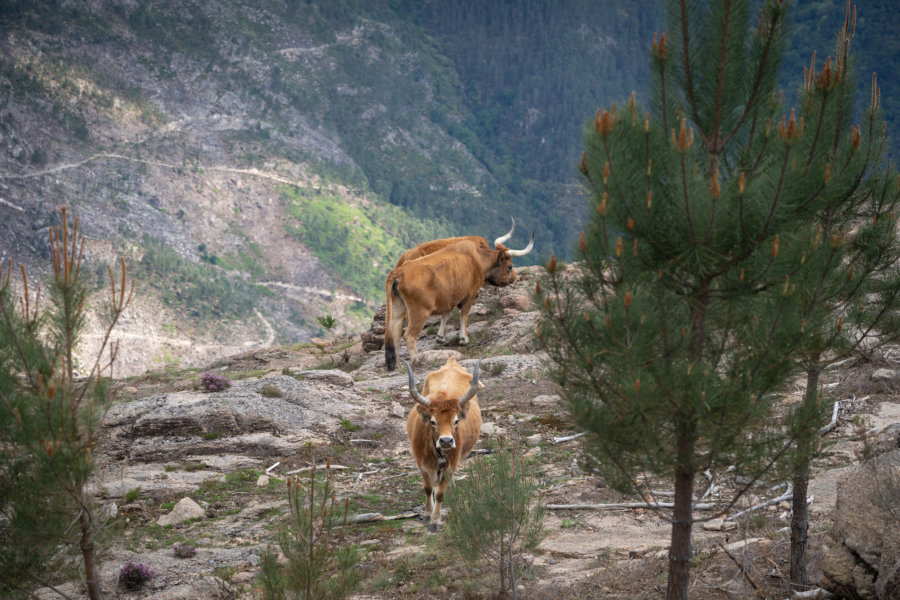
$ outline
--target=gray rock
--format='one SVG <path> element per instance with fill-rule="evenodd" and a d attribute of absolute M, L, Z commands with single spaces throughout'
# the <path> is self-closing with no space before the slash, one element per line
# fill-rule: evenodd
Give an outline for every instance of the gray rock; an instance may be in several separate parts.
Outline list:
<path fill-rule="evenodd" d="M 307 381 L 324 383 L 341 387 L 352 388 L 354 385 L 354 380 L 347 372 L 336 369 L 328 370 L 307 370 L 299 372 L 298 375 Z"/>
<path fill-rule="evenodd" d="M 896 380 L 900 375 L 900 371 L 895 370 L 891 369 L 881 368 L 873 372 L 871 376 L 871 381 L 880 381 L 884 382 Z"/>
<path fill-rule="evenodd" d="M 400 418 L 406 418 L 408 411 L 401 405 L 397 401 L 392 401 L 391 406 L 390 412 L 392 416 Z"/>
<path fill-rule="evenodd" d="M 481 433 L 488 436 L 495 435 L 499 435 L 504 433 L 504 429 L 493 422 L 482 423 Z"/>
<path fill-rule="evenodd" d="M 530 446 L 536 446 L 541 443 L 542 437 L 540 433 L 537 433 L 529 436 L 525 439 L 526 443 Z"/>
<path fill-rule="evenodd" d="M 550 408 L 555 407 L 559 405 L 561 401 L 561 397 L 555 393 L 551 395 L 541 395 L 536 397 L 531 400 L 532 405 Z"/>
<path fill-rule="evenodd" d="M 900 597 L 900 523 L 895 512 L 900 503 L 900 450 L 893 450 L 851 470 L 847 477 L 838 484 L 837 500 L 834 512 L 834 526 L 830 533 L 835 543 L 826 555 L 823 567 L 824 588 L 838 595 L 867 600 L 890 600 Z"/>
<path fill-rule="evenodd" d="M 162 516 L 157 520 L 157 524 L 164 526 L 181 523 L 194 518 L 201 518 L 205 515 L 205 511 L 196 502 L 186 496 L 180 500 L 175 506 L 170 513 Z"/>

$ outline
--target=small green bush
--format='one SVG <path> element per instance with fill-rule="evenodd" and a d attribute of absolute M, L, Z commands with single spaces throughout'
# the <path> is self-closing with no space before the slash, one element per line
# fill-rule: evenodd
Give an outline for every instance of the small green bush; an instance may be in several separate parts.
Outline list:
<path fill-rule="evenodd" d="M 284 396 L 283 392 L 276 385 L 268 384 L 264 385 L 260 392 L 264 397 L 275 398 L 279 398 Z"/>
<path fill-rule="evenodd" d="M 125 499 L 126 503 L 133 503 L 138 500 L 142 491 L 140 487 L 136 487 L 127 491 L 125 495 Z"/>

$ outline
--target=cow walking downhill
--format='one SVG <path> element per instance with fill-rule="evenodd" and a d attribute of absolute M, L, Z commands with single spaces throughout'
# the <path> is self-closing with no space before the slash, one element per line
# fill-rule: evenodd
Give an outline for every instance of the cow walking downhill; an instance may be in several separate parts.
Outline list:
<path fill-rule="evenodd" d="M 469 455 L 480 436 L 482 420 L 476 392 L 483 385 L 478 383 L 479 358 L 471 375 L 451 357 L 441 368 L 428 374 L 425 378 L 422 393 L 418 393 L 412 368 L 408 362 L 403 361 L 408 371 L 410 397 L 417 403 L 409 412 L 407 420 L 407 430 L 412 453 L 424 481 L 425 505 L 424 517 L 429 521 L 428 529 L 434 533 L 442 527 L 441 507 L 446 489 L 460 461 Z"/>
<path fill-rule="evenodd" d="M 417 358 L 416 341 L 429 316 L 436 314 L 442 317 L 437 339 L 444 340 L 447 317 L 454 308 L 460 308 L 460 343 L 468 344 L 467 325 L 468 313 L 484 283 L 501 287 L 516 283 L 516 275 L 511 258 L 525 255 L 532 251 L 534 236 L 533 232 L 528 246 L 522 250 L 509 250 L 502 243 L 492 250 L 468 239 L 453 242 L 430 254 L 405 262 L 391 272 L 386 281 L 385 358 L 387 370 L 395 370 L 401 335 L 405 342 L 412 361 Z"/>

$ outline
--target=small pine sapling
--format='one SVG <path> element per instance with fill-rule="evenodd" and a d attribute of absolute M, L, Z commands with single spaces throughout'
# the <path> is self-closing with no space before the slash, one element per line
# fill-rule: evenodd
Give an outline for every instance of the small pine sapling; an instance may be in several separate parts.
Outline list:
<path fill-rule="evenodd" d="M 308 485 L 303 485 L 298 478 L 288 479 L 288 497 L 290 512 L 290 527 L 279 535 L 279 545 L 286 560 L 283 566 L 278 564 L 277 554 L 270 549 L 264 554 L 259 577 L 263 587 L 263 597 L 267 600 L 283 600 L 289 598 L 299 598 L 305 600 L 339 600 L 350 594 L 358 583 L 356 568 L 358 557 L 354 547 L 338 538 L 337 531 L 347 523 L 349 500 L 344 502 L 343 511 L 338 504 L 333 491 L 332 478 L 329 462 L 323 482 L 317 480 L 315 467 L 311 470 Z"/>
<path fill-rule="evenodd" d="M 543 538 L 542 522 L 545 510 L 539 494 L 539 489 L 525 458 L 516 451 L 501 447 L 494 456 L 474 458 L 467 470 L 467 478 L 456 483 L 452 494 L 447 497 L 449 513 L 443 538 L 474 571 L 482 560 L 490 564 L 499 577 L 498 597 L 515 599 L 517 595 L 517 558 L 526 550 L 534 550 Z"/>
<path fill-rule="evenodd" d="M 93 600 L 102 597 L 97 566 L 97 536 L 104 523 L 87 485 L 95 470 L 101 432 L 101 421 L 110 402 L 108 383 L 119 346 L 110 339 L 113 330 L 130 301 L 134 283 L 126 277 L 125 263 L 121 258 L 119 277 L 107 266 L 109 297 L 105 312 L 105 327 L 98 350 L 90 362 L 78 364 L 76 353 L 87 317 L 88 291 L 94 275 L 82 265 L 84 238 L 78 235 L 78 218 L 70 225 L 64 206 L 61 211 L 61 226 L 50 229 L 50 252 L 52 260 L 47 307 L 42 304 L 41 287 L 34 288 L 22 266 L 19 293 L 11 286 L 9 262 L 5 271 L 0 264 L 0 462 L 3 466 L 0 485 L 0 596 L 27 591 L 28 586 L 49 584 L 70 569 L 80 569 L 87 596 Z"/>

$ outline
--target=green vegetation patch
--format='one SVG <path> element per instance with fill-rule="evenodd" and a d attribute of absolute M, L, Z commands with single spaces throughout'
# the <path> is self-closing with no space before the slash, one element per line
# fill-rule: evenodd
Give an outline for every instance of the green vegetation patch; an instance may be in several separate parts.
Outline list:
<path fill-rule="evenodd" d="M 231 278 L 223 270 L 189 262 L 158 239 L 145 235 L 142 240 L 144 254 L 139 263 L 137 278 L 149 283 L 158 289 L 165 303 L 174 308 L 188 311 L 193 316 L 198 318 L 247 317 L 262 298 L 272 294 L 262 286 L 253 285 L 237 278 Z"/>
<path fill-rule="evenodd" d="M 280 191 L 288 203 L 288 211 L 294 220 L 286 224 L 286 230 L 309 247 L 326 269 L 333 272 L 350 287 L 352 291 L 369 300 L 379 298 L 383 293 L 384 281 L 400 254 L 406 249 L 424 240 L 445 236 L 446 232 L 440 224 L 426 224 L 401 211 L 373 205 L 363 206 L 351 206 L 339 195 L 321 187 L 313 189 L 283 186 Z"/>

